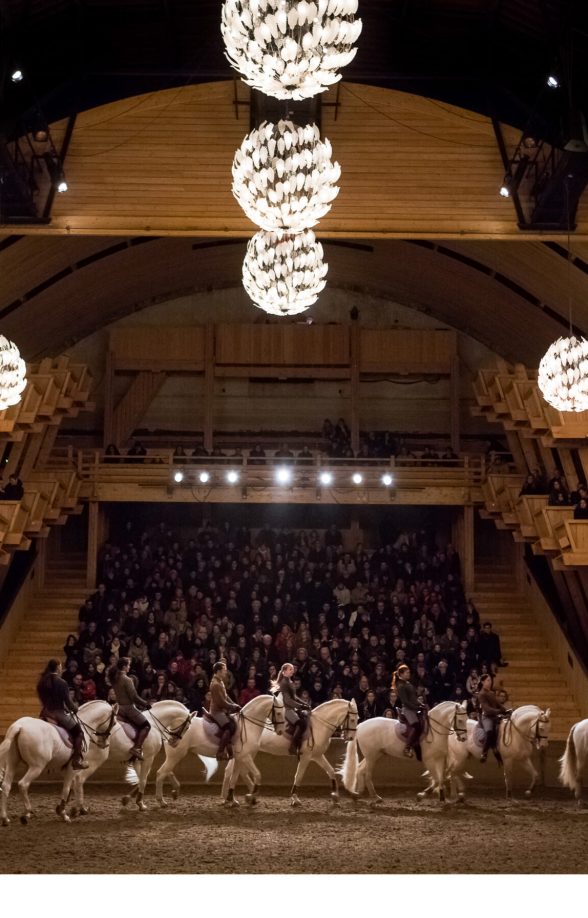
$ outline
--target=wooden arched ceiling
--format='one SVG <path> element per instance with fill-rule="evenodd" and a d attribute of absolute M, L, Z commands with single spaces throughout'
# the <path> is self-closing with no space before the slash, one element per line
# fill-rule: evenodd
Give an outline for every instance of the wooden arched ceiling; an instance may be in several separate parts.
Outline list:
<path fill-rule="evenodd" d="M 231 194 L 231 166 L 234 154 L 249 130 L 248 107 L 235 108 L 233 82 L 220 82 L 165 91 L 127 99 L 79 114 L 64 165 L 70 190 L 55 199 L 50 226 L 22 227 L 22 233 L 110 235 L 250 236 L 254 230 Z M 339 108 L 323 106 L 322 134 L 331 140 L 334 156 L 342 166 L 341 191 L 330 212 L 320 223 L 321 233 L 342 238 L 502 238 L 519 237 L 514 209 L 498 192 L 504 172 L 491 121 L 487 117 L 426 98 L 389 89 L 346 83 L 340 87 Z M 580 208 L 578 233 L 588 232 L 588 209 Z M 514 147 L 520 132 L 504 126 L 507 143 Z M 53 128 L 57 145 L 66 128 L 63 121 Z M 239 88 L 243 99 L 249 98 L 244 87 Z M 335 102 L 334 90 L 324 100 Z"/>
<path fill-rule="evenodd" d="M 0 331 L 17 342 L 28 360 L 43 354 L 56 354 L 119 317 L 161 301 L 195 291 L 239 287 L 245 240 L 198 240 L 137 237 L 132 239 L 24 237 L 0 251 L 0 269 L 3 279 L 0 303 Z M 565 331 L 567 306 L 567 260 L 543 243 L 498 243 L 424 244 L 412 241 L 378 240 L 368 245 L 325 241 L 325 251 L 329 266 L 328 285 L 356 291 L 360 310 L 362 292 L 373 293 L 414 307 L 468 334 L 510 360 L 536 364 L 549 343 Z M 576 325 L 588 330 L 588 277 L 581 262 L 571 270 Z M 317 322 L 321 322 L 320 300 L 310 313 Z M 251 321 L 264 321 L 263 314 L 251 307 Z M 588 258 L 588 244 L 577 248 L 576 256 Z"/>

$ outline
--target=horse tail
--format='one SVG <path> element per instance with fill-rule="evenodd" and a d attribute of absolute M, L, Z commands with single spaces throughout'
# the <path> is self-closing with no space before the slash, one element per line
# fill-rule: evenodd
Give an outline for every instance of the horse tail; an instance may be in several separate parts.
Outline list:
<path fill-rule="evenodd" d="M 206 771 L 205 781 L 208 783 L 216 773 L 218 769 L 218 762 L 216 758 L 199 755 L 197 756 L 203 764 Z"/>
<path fill-rule="evenodd" d="M 574 727 L 572 727 L 567 738 L 566 747 L 563 755 L 560 759 L 560 772 L 559 777 L 561 782 L 564 786 L 574 790 L 576 785 L 577 760 L 574 736 Z"/>
<path fill-rule="evenodd" d="M 17 739 L 21 729 L 20 725 L 14 723 L 8 730 L 5 739 L 0 745 L 0 788 L 6 771 L 6 768 L 9 755 L 12 749 L 13 743 L 15 743 Z M 16 747 L 18 752 L 18 744 Z"/>
<path fill-rule="evenodd" d="M 125 782 L 129 784 L 134 787 L 138 786 L 140 782 L 140 778 L 134 763 L 128 763 L 125 772 Z"/>
<path fill-rule="evenodd" d="M 357 738 L 355 737 L 347 745 L 345 757 L 339 772 L 342 778 L 344 788 L 350 793 L 356 793 L 357 773 L 359 764 L 357 746 Z"/>

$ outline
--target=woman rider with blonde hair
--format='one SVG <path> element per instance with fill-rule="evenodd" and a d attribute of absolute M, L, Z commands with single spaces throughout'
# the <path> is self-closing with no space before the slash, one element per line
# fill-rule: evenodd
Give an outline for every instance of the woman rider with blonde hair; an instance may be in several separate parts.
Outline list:
<path fill-rule="evenodd" d="M 401 706 L 403 716 L 407 724 L 405 755 L 412 758 L 414 749 L 417 759 L 421 762 L 421 751 L 419 743 L 421 731 L 421 724 L 419 716 L 422 706 L 418 698 L 416 690 L 410 681 L 410 668 L 405 664 L 401 664 L 393 675 L 392 690 L 397 693 L 398 701 Z"/>
<path fill-rule="evenodd" d="M 294 666 L 287 661 L 281 667 L 276 679 L 270 684 L 270 691 L 274 694 L 281 692 L 285 710 L 286 721 L 293 727 L 290 754 L 298 754 L 301 742 L 307 723 L 307 713 L 311 708 L 303 700 L 296 695 L 291 679 L 294 672 Z"/>

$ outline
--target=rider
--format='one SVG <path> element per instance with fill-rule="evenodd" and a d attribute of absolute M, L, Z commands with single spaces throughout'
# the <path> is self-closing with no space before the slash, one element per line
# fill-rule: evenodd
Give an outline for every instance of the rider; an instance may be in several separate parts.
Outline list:
<path fill-rule="evenodd" d="M 407 664 L 401 664 L 393 674 L 392 690 L 396 692 L 401 706 L 403 716 L 407 723 L 406 742 L 404 754 L 412 758 L 414 749 L 417 759 L 421 762 L 421 750 L 419 742 L 421 731 L 420 715 L 422 711 L 422 705 L 417 695 L 416 689 L 410 681 L 410 670 Z"/>
<path fill-rule="evenodd" d="M 209 687 L 211 697 L 210 704 L 210 715 L 221 729 L 221 733 L 217 755 L 218 760 L 224 759 L 225 753 L 229 759 L 233 758 L 233 750 L 231 740 L 236 728 L 236 723 L 229 715 L 233 713 L 238 713 L 241 709 L 239 705 L 231 701 L 227 693 L 224 678 L 227 668 L 225 661 L 221 660 L 213 664 L 213 675 Z"/>
<path fill-rule="evenodd" d="M 508 712 L 505 706 L 499 702 L 496 693 L 493 688 L 493 677 L 490 673 L 480 679 L 477 696 L 479 711 L 479 721 L 485 733 L 485 739 L 484 746 L 480 761 L 485 763 L 489 749 L 493 749 L 496 758 L 500 762 L 501 758 L 497 748 L 497 732 L 499 716 Z"/>
<path fill-rule="evenodd" d="M 270 690 L 275 694 L 281 692 L 285 710 L 286 721 L 292 725 L 293 729 L 289 753 L 295 755 L 299 753 L 301 743 L 307 724 L 307 715 L 311 707 L 296 695 L 291 679 L 294 673 L 294 666 L 290 663 L 284 663 L 281 668 L 275 680 L 271 683 Z"/>
<path fill-rule="evenodd" d="M 121 716 L 136 727 L 137 731 L 134 745 L 131 750 L 131 755 L 138 759 L 143 760 L 143 744 L 151 728 L 150 724 L 141 712 L 150 708 L 150 703 L 142 699 L 137 692 L 132 678 L 128 675 L 130 667 L 130 659 L 126 657 L 121 657 L 114 666 L 109 669 L 108 676 L 116 698 Z"/>
<path fill-rule="evenodd" d="M 48 663 L 37 684 L 37 693 L 43 706 L 40 717 L 44 719 L 50 718 L 67 731 L 71 739 L 73 747 L 72 763 L 72 769 L 79 770 L 89 768 L 88 763 L 83 760 L 83 734 L 81 726 L 72 716 L 78 711 L 78 706 L 70 697 L 68 684 L 61 678 L 62 670 L 62 663 L 52 658 Z"/>

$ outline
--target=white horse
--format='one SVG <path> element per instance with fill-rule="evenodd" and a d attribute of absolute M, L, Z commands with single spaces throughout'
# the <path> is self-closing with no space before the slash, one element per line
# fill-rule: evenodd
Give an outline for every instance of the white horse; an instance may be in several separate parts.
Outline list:
<path fill-rule="evenodd" d="M 512 778 L 513 768 L 516 763 L 520 764 L 531 777 L 531 783 L 524 796 L 530 797 L 539 775 L 532 762 L 533 747 L 541 751 L 547 747 L 550 727 L 550 710 L 543 711 L 535 705 L 525 705 L 514 710 L 510 718 L 502 720 L 498 726 L 497 748 L 503 761 L 507 800 L 512 797 Z M 483 750 L 484 734 L 476 720 L 467 719 L 467 738 L 465 744 L 457 742 L 454 736 L 449 738 L 448 762 L 447 780 L 455 780 L 458 801 L 463 802 L 465 798 L 465 785 L 463 779 L 467 774 L 467 760 L 471 757 L 480 760 Z M 432 792 L 433 787 L 432 780 L 423 794 Z"/>
<path fill-rule="evenodd" d="M 56 727 L 46 721 L 31 717 L 23 717 L 11 725 L 0 748 L 1 820 L 3 826 L 8 826 L 7 803 L 15 772 L 21 761 L 27 766 L 27 771 L 18 783 L 25 807 L 21 822 L 26 825 L 32 814 L 32 807 L 28 791 L 31 783 L 38 778 L 47 766 L 63 770 L 63 785 L 61 799 L 56 809 L 57 814 L 66 822 L 70 821 L 65 809 L 72 785 L 79 772 L 73 770 L 71 764 L 72 749 L 62 738 Z M 116 709 L 102 699 L 84 703 L 77 712 L 77 717 L 82 728 L 86 747 L 85 759 L 89 767 L 84 772 L 84 779 L 94 773 L 107 757 L 110 738 L 115 724 Z"/>
<path fill-rule="evenodd" d="M 272 695 L 260 695 L 248 702 L 237 715 L 233 715 L 238 726 L 232 740 L 235 763 L 239 770 L 243 761 L 249 762 L 249 758 L 257 753 L 262 733 L 269 719 L 272 726 L 277 734 L 282 734 L 285 722 L 285 710 L 282 700 Z M 173 747 L 166 745 L 166 760 L 157 772 L 156 785 L 156 797 L 162 807 L 167 805 L 163 795 L 163 783 L 168 778 L 177 794 L 181 785 L 174 774 L 175 766 L 190 752 L 202 758 L 214 758 L 218 750 L 218 727 L 201 717 L 193 717 L 181 740 Z M 234 794 L 231 788 L 226 802 L 234 806 Z"/>
<path fill-rule="evenodd" d="M 139 809 L 144 812 L 147 808 L 143 798 L 146 785 L 154 760 L 164 743 L 176 744 L 187 730 L 193 716 L 185 705 L 172 699 L 153 703 L 151 708 L 143 712 L 151 727 L 143 745 L 143 760 L 134 760 L 130 765 L 131 749 L 134 745 L 135 729 L 130 727 L 130 733 L 120 721 L 116 723 L 111 735 L 108 758 L 128 766 L 126 776 L 127 782 L 135 785 L 131 793 L 124 796 L 121 801 L 125 807 L 133 798 Z M 75 804 L 69 815 L 85 815 L 88 811 L 84 804 L 84 784 L 87 776 L 86 772 L 80 772 L 76 777 L 74 784 Z"/>
<path fill-rule="evenodd" d="M 344 741 L 352 741 L 356 736 L 358 720 L 358 712 L 355 700 L 333 699 L 323 703 L 312 710 L 309 716 L 309 725 L 301 746 L 298 765 L 290 793 L 290 801 L 293 806 L 301 805 L 298 793 L 303 777 L 310 763 L 314 762 L 325 771 L 331 782 L 331 797 L 335 803 L 339 803 L 339 791 L 336 771 L 327 760 L 325 753 L 336 729 L 342 728 Z M 291 738 L 288 734 L 278 735 L 272 730 L 265 728 L 262 734 L 258 751 L 280 756 L 288 756 Z M 251 756 L 250 761 L 241 766 L 241 775 L 250 788 L 246 799 L 252 804 L 256 803 L 255 795 L 261 780 L 261 775 Z M 223 800 L 227 799 L 228 793 L 235 788 L 239 775 L 236 763 L 230 762 L 226 770 L 221 795 Z M 247 773 L 242 769 L 247 765 Z"/>
<path fill-rule="evenodd" d="M 584 719 L 572 726 L 567 739 L 565 751 L 560 760 L 560 780 L 563 785 L 574 791 L 578 807 L 582 807 L 582 772 L 588 761 L 588 719 Z"/>
<path fill-rule="evenodd" d="M 383 754 L 398 758 L 405 758 L 405 726 L 396 719 L 377 717 L 362 722 L 358 727 L 356 739 L 348 745 L 341 771 L 344 787 L 351 793 L 360 795 L 366 787 L 373 802 L 380 803 L 383 799 L 376 793 L 373 781 L 373 771 L 376 763 Z M 461 743 L 465 742 L 466 734 L 467 713 L 464 706 L 454 701 L 444 701 L 432 708 L 428 713 L 427 727 L 420 739 L 423 764 L 430 774 L 434 789 L 438 792 L 441 801 L 445 800 L 444 784 L 448 751 L 448 738 L 454 734 Z M 364 757 L 360 764 L 358 757 L 358 747 Z"/>

